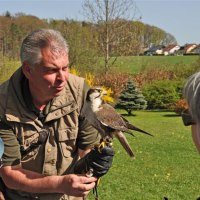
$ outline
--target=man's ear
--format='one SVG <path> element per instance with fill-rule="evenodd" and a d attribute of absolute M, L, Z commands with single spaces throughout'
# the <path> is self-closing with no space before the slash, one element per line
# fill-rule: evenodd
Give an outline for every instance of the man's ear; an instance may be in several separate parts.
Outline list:
<path fill-rule="evenodd" d="M 26 62 L 24 62 L 22 66 L 22 70 L 27 79 L 29 79 L 31 76 L 31 69 L 30 65 Z"/>

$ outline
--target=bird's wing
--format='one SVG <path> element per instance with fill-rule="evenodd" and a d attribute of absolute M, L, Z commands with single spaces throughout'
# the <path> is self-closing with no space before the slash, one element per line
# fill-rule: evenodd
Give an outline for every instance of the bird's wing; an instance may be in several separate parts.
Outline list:
<path fill-rule="evenodd" d="M 124 134 L 120 131 L 115 131 L 114 134 L 121 144 L 126 151 L 129 155 L 130 157 L 134 157 L 134 153 L 129 144 Z"/>
<path fill-rule="evenodd" d="M 113 129 L 122 131 L 126 131 L 127 129 L 125 125 L 124 121 L 121 117 L 111 105 L 107 104 L 103 104 L 99 110 L 99 111 L 96 112 L 97 119 L 105 126 L 107 126 Z"/>

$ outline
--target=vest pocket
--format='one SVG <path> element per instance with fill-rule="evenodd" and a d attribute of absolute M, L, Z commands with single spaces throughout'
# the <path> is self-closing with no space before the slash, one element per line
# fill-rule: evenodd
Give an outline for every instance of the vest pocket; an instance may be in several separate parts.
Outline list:
<path fill-rule="evenodd" d="M 71 157 L 76 150 L 77 149 L 76 147 L 76 143 L 77 133 L 78 129 L 75 127 L 71 127 L 69 128 L 68 128 L 64 130 L 59 130 L 58 133 L 58 140 L 63 156 L 67 158 L 67 157 Z"/>

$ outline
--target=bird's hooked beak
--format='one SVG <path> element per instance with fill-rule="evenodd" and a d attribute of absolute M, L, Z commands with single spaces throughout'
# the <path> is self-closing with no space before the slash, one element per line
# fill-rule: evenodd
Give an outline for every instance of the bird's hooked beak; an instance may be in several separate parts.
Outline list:
<path fill-rule="evenodd" d="M 100 93 L 101 98 L 105 103 L 106 101 L 106 97 L 108 94 L 106 90 L 102 89 L 101 94 Z"/>
<path fill-rule="evenodd" d="M 107 95 L 108 94 L 106 90 L 102 89 L 101 94 L 102 97 Z"/>

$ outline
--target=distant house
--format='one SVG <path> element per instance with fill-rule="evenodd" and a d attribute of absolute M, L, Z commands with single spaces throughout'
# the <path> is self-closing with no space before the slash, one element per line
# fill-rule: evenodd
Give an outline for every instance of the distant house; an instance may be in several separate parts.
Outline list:
<path fill-rule="evenodd" d="M 198 45 L 195 44 L 186 44 L 184 50 L 185 50 L 185 54 L 187 54 L 191 53 L 193 49 Z"/>
<path fill-rule="evenodd" d="M 169 45 L 164 48 L 163 49 L 163 54 L 166 55 L 176 55 L 176 53 L 180 48 L 180 46 L 178 45 L 172 44 L 170 45 Z"/>
<path fill-rule="evenodd" d="M 183 47 L 182 45 L 178 51 L 178 55 L 187 55 L 188 53 L 188 55 L 192 53 L 193 49 L 198 45 L 195 44 L 185 44 Z"/>
<path fill-rule="evenodd" d="M 180 46 L 180 48 L 177 52 L 177 55 L 184 55 L 185 50 L 184 52 L 184 46 Z"/>
<path fill-rule="evenodd" d="M 156 45 L 158 46 L 153 46 L 149 48 L 149 49 L 144 52 L 144 55 L 150 56 L 157 55 L 162 55 L 163 54 L 163 50 L 164 46 L 162 45 Z"/>
<path fill-rule="evenodd" d="M 196 46 L 192 51 L 194 54 L 199 55 L 200 55 L 200 44 Z"/>
<path fill-rule="evenodd" d="M 162 55 L 166 55 L 164 56 L 171 55 L 200 55 L 200 43 L 199 45 L 195 44 L 185 44 L 184 46 L 180 46 L 176 44 L 171 44 L 167 46 L 161 45 L 152 45 L 152 46 L 148 48 L 144 48 L 143 51 L 145 53 L 139 54 L 142 55 L 151 56 Z"/>

